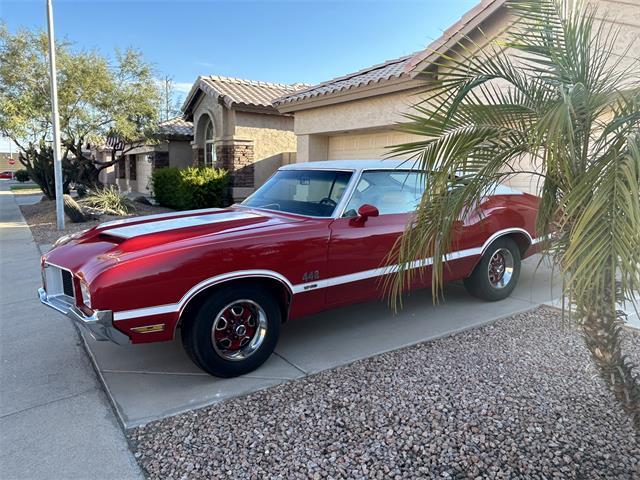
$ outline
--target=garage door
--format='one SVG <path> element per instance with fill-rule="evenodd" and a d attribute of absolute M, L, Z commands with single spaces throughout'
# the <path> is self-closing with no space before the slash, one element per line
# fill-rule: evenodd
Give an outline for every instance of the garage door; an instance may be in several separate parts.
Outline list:
<path fill-rule="evenodd" d="M 381 159 L 389 155 L 390 150 L 386 147 L 416 140 L 420 137 L 412 135 L 393 131 L 383 131 L 383 132 L 337 135 L 329 137 L 328 142 L 328 160 L 353 159 Z"/>

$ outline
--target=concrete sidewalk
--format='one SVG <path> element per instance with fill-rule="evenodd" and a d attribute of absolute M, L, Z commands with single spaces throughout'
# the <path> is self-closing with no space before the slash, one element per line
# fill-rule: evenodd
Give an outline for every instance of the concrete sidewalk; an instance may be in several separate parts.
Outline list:
<path fill-rule="evenodd" d="M 0 181 L 0 382 L 0 479 L 45 479 L 97 478 L 114 479 L 143 478 L 83 347 L 75 327 L 66 319 L 41 305 L 36 298 L 36 290 L 40 285 L 39 261 L 40 253 L 10 191 L 8 181 Z"/>

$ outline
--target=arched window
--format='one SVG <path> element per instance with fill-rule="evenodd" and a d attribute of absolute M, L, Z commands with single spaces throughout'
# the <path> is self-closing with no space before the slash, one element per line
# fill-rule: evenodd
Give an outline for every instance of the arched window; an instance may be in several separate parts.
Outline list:
<path fill-rule="evenodd" d="M 205 166 L 210 167 L 214 167 L 216 162 L 215 138 L 214 131 L 214 127 L 213 123 L 211 119 L 208 120 L 205 131 Z"/>

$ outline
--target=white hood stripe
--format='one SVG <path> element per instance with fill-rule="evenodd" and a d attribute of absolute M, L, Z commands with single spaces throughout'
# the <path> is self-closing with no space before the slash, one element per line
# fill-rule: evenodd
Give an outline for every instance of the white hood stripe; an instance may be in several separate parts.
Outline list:
<path fill-rule="evenodd" d="M 182 217 L 165 220 L 155 221 L 108 229 L 101 233 L 125 239 L 128 239 L 144 235 L 198 226 L 206 225 L 230 221 L 247 219 L 252 218 L 257 218 L 259 215 L 243 212 L 229 212 L 206 215 L 199 215 Z"/>

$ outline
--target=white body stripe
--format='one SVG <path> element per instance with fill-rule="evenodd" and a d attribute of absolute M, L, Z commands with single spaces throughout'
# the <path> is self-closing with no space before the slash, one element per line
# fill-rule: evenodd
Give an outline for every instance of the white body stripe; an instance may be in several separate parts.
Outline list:
<path fill-rule="evenodd" d="M 118 312 L 114 312 L 114 321 L 123 320 L 161 314 L 180 312 L 191 298 L 201 291 L 208 287 L 228 280 L 251 277 L 273 278 L 284 284 L 292 294 L 297 294 L 312 290 L 317 290 L 376 277 L 396 272 L 400 265 L 390 265 L 382 267 L 300 284 L 293 285 L 286 277 L 277 272 L 269 270 L 246 270 L 226 273 L 205 280 L 192 287 L 181 299 L 178 303 L 162 305 Z M 511 233 L 522 233 L 528 237 L 531 245 L 538 243 L 544 239 L 543 237 L 532 239 L 526 230 L 519 228 L 511 228 L 494 233 L 484 242 L 482 246 L 453 252 L 446 255 L 446 260 L 453 260 L 468 257 L 482 255 L 486 249 L 496 238 Z M 428 266 L 433 263 L 431 258 L 415 261 L 410 264 L 411 269 Z"/>

